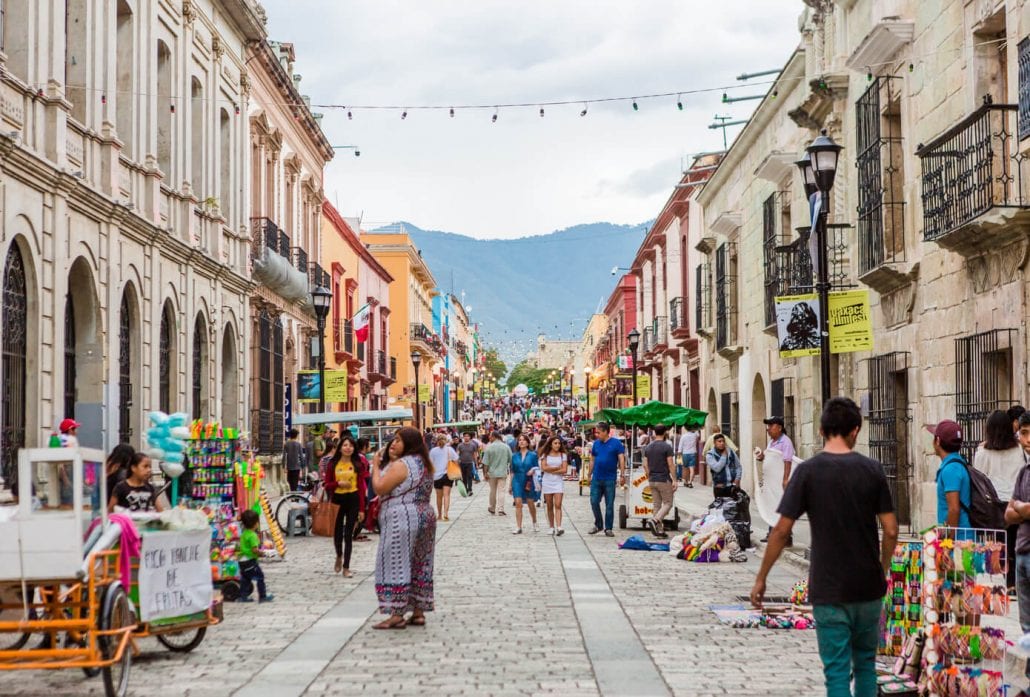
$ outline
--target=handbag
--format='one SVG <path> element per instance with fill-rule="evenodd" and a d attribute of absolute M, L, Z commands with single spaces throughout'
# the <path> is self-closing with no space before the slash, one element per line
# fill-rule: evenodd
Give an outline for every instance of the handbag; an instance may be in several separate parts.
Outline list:
<path fill-rule="evenodd" d="M 339 505 L 324 499 L 322 500 L 312 500 L 309 504 L 309 509 L 311 516 L 311 530 L 313 535 L 328 537 L 332 537 L 335 529 L 336 519 L 339 509 Z"/>
<path fill-rule="evenodd" d="M 463 497 L 468 497 L 468 492 L 462 480 L 458 479 L 456 482 L 456 486 L 460 495 Z"/>
<path fill-rule="evenodd" d="M 453 481 L 460 480 L 462 476 L 460 464 L 456 461 L 452 460 L 448 461 L 446 475 L 449 480 Z"/>

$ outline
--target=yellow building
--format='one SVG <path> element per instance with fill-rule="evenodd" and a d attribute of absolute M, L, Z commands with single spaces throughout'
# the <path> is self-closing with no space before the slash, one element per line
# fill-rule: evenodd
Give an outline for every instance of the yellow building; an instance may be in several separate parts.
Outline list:
<path fill-rule="evenodd" d="M 363 355 L 364 346 L 355 340 L 351 319 L 363 303 L 358 292 L 359 280 L 359 255 L 356 249 L 357 237 L 332 205 L 325 201 L 322 208 L 321 227 L 322 264 L 331 279 L 332 302 L 329 315 L 326 320 L 326 330 L 325 345 L 327 370 L 348 370 L 347 401 L 326 406 L 328 409 L 355 410 L 355 386 L 358 382 Z"/>
<path fill-rule="evenodd" d="M 397 358 L 396 380 L 389 388 L 390 406 L 412 406 L 416 392 L 414 368 L 410 357 L 414 350 L 423 356 L 419 368 L 419 384 L 429 387 L 429 401 L 422 404 L 420 425 L 425 426 L 436 422 L 443 413 L 439 385 L 441 378 L 443 344 L 439 336 L 433 331 L 432 300 L 437 294 L 435 279 L 411 239 L 402 228 L 393 230 L 361 234 L 361 241 L 394 280 L 389 289 L 389 355 Z"/>

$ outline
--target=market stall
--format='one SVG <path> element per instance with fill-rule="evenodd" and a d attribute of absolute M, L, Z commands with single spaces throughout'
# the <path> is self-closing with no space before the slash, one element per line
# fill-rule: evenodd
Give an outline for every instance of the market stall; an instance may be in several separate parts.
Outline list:
<path fill-rule="evenodd" d="M 652 401 L 641 405 L 622 409 L 602 409 L 597 419 L 633 429 L 637 427 L 650 428 L 661 424 L 668 427 L 681 426 L 703 427 L 707 416 L 705 412 L 657 401 Z M 625 529 L 631 519 L 637 519 L 642 527 L 653 514 L 651 490 L 640 460 L 636 455 L 634 438 L 630 437 L 626 441 L 628 472 L 623 490 L 624 501 L 619 508 L 619 527 Z M 678 529 L 680 519 L 678 509 L 674 505 L 672 510 L 674 517 L 666 526 Z"/>

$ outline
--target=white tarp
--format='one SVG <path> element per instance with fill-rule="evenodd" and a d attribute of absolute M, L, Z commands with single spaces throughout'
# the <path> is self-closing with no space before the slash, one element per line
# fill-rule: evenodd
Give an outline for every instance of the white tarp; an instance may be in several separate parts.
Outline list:
<path fill-rule="evenodd" d="M 210 560 L 211 530 L 205 529 L 197 531 L 148 532 L 143 535 L 139 571 L 139 607 L 142 620 L 146 622 L 187 616 L 208 610 L 212 600 L 213 589 Z"/>

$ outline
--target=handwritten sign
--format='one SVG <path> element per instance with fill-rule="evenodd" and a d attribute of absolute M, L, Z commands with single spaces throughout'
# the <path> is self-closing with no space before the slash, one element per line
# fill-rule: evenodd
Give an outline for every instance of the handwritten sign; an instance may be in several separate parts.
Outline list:
<path fill-rule="evenodd" d="M 205 611 L 209 608 L 212 598 L 212 581 L 210 563 L 210 548 L 211 534 L 209 530 L 192 531 L 148 532 L 143 537 L 139 571 L 140 606 L 142 620 L 148 622 L 157 620 L 181 617 Z"/>

